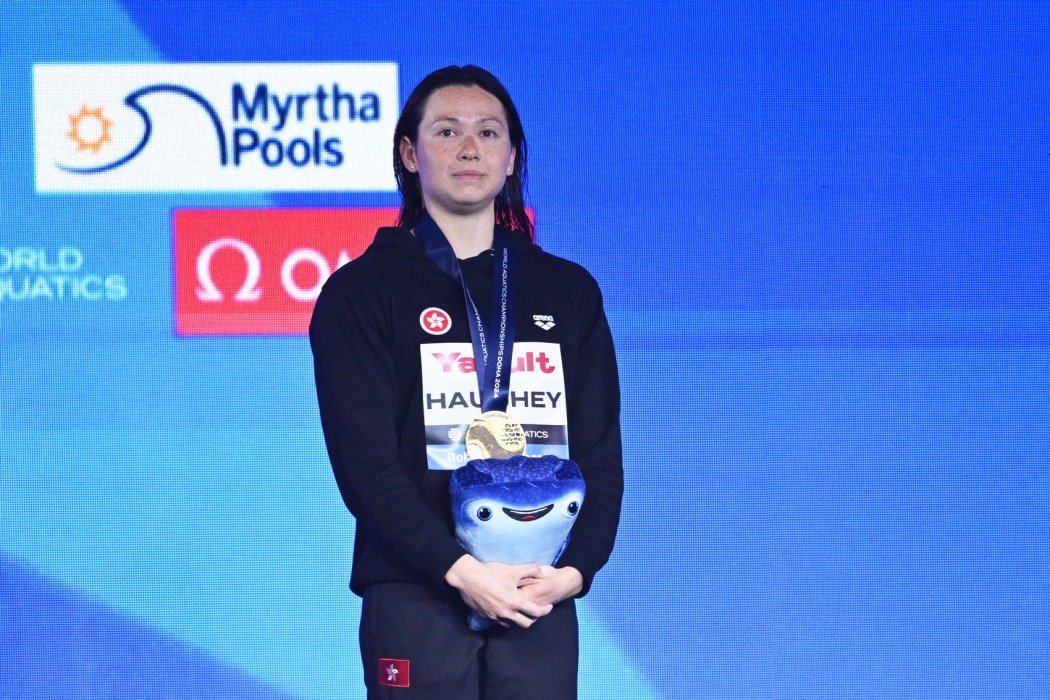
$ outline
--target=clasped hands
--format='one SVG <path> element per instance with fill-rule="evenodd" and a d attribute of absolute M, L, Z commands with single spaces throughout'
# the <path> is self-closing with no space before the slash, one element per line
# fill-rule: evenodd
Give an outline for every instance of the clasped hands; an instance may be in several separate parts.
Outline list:
<path fill-rule="evenodd" d="M 573 567 L 555 567 L 532 564 L 512 566 L 495 562 L 484 564 L 470 555 L 464 555 L 454 563 L 445 576 L 445 581 L 458 590 L 465 603 L 480 615 L 505 627 L 513 624 L 527 629 L 539 618 L 551 612 L 555 604 L 580 592 L 583 582 L 581 573 Z"/>

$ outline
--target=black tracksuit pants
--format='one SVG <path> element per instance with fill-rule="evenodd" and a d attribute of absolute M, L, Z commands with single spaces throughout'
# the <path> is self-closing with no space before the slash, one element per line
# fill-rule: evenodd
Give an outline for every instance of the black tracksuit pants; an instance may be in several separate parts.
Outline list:
<path fill-rule="evenodd" d="M 369 586 L 364 593 L 359 639 L 369 699 L 486 700 L 574 700 L 577 696 L 578 630 L 574 600 L 565 600 L 527 629 L 495 625 L 480 634 L 467 627 L 468 609 L 455 591 L 439 591 L 430 586 L 405 583 L 386 583 Z"/>

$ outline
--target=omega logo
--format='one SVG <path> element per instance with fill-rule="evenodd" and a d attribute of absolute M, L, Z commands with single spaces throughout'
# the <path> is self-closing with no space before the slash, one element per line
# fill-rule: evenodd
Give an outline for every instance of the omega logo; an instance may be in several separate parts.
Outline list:
<path fill-rule="evenodd" d="M 262 298 L 263 290 L 260 284 L 263 271 L 263 263 L 257 251 L 250 244 L 235 238 L 220 238 L 203 247 L 197 257 L 196 269 L 199 286 L 196 290 L 196 297 L 203 302 L 218 303 L 226 300 L 226 296 L 215 284 L 212 274 L 212 260 L 217 252 L 224 249 L 232 249 L 241 255 L 247 265 L 244 279 L 232 298 L 238 302 L 255 302 Z M 319 251 L 309 248 L 299 248 L 289 252 L 280 265 L 280 282 L 285 292 L 291 299 L 302 302 L 314 301 L 319 296 L 322 286 L 334 270 L 349 262 L 351 258 L 345 250 L 341 251 L 334 268 Z M 295 270 L 302 265 L 308 265 L 316 271 L 317 280 L 313 285 L 303 288 L 295 279 Z"/>

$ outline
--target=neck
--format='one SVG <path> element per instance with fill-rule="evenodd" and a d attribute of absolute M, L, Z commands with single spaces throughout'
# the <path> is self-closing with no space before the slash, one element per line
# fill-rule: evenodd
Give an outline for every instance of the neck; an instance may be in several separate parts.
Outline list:
<path fill-rule="evenodd" d="M 450 214 L 435 208 L 427 211 L 448 239 L 458 259 L 466 259 L 477 255 L 493 247 L 493 233 L 495 222 L 495 213 L 493 208 L 474 214 L 466 215 Z"/>

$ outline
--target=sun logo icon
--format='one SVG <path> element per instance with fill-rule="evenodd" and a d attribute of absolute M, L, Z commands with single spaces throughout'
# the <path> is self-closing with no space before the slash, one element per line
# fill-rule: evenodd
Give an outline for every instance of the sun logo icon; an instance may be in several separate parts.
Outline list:
<path fill-rule="evenodd" d="M 96 154 L 104 143 L 112 141 L 110 131 L 113 122 L 104 116 L 101 107 L 92 109 L 82 105 L 79 113 L 69 116 L 70 131 L 65 135 L 77 144 L 77 152 L 89 150 Z"/>

